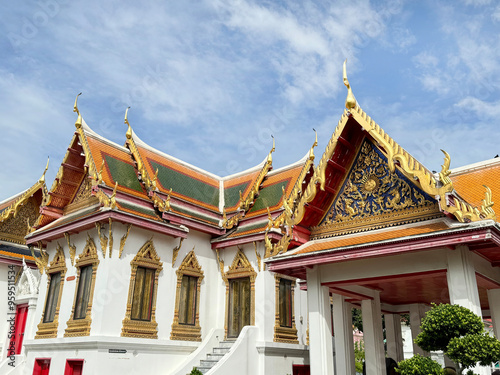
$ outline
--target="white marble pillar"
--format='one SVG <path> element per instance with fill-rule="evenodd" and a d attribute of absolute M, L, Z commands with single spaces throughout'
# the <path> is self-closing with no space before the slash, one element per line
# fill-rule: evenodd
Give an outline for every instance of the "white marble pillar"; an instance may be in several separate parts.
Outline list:
<path fill-rule="evenodd" d="M 500 340 L 500 289 L 491 289 L 487 291 L 489 306 L 490 311 L 493 324 L 493 330 L 496 338 Z"/>
<path fill-rule="evenodd" d="M 413 354 L 420 354 L 418 355 L 429 357 L 430 353 L 421 349 L 414 341 L 421 330 L 420 329 L 421 322 L 425 314 L 426 310 L 425 306 L 421 304 L 410 304 L 410 324 L 412 339 L 413 350 Z"/>
<path fill-rule="evenodd" d="M 397 362 L 402 361 L 404 358 L 403 344 L 401 324 L 401 318 L 400 314 L 385 314 L 386 339 L 387 347 L 387 357 L 394 359 Z"/>
<path fill-rule="evenodd" d="M 447 277 L 450 300 L 450 304 L 456 304 L 465 307 L 469 309 L 479 316 L 482 316 L 480 304 L 477 284 L 474 266 L 472 261 L 470 252 L 467 246 L 461 245 L 454 250 L 449 250 L 447 255 L 448 261 Z"/>
<path fill-rule="evenodd" d="M 320 272 L 316 266 L 307 270 L 307 295 L 309 315 L 309 351 L 311 375 L 334 375 L 334 370 L 333 349 L 332 340 L 331 313 L 329 291 L 327 287 L 321 286 L 321 281 Z"/>
<path fill-rule="evenodd" d="M 352 315 L 352 307 L 350 303 L 346 302 L 344 296 L 333 294 L 333 314 L 335 347 L 336 351 L 335 357 L 336 365 L 336 370 L 337 374 L 355 375 L 354 343 L 353 340 Z"/>
<path fill-rule="evenodd" d="M 466 245 L 461 245 L 452 250 L 448 250 L 447 255 L 448 262 L 447 277 L 450 300 L 450 304 L 456 304 L 467 308 L 482 318 L 482 313 L 480 303 L 475 271 L 474 265 L 471 257 L 472 255 Z M 486 375 L 492 374 L 490 368 L 477 366 L 473 370 L 475 374 Z"/>
<path fill-rule="evenodd" d="M 380 302 L 380 292 L 376 291 L 375 294 L 375 298 L 371 300 L 363 300 L 361 303 L 362 310 L 363 326 L 365 350 L 366 375 L 386 375 L 385 354 L 383 339 L 382 316 Z"/>

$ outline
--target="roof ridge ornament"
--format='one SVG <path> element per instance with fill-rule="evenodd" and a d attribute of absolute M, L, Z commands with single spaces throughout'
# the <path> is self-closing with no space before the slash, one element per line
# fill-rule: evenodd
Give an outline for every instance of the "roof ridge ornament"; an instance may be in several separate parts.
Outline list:
<path fill-rule="evenodd" d="M 74 104 L 73 112 L 76 112 L 78 115 L 77 119 L 75 123 L 75 127 L 78 129 L 81 128 L 82 124 L 82 117 L 78 108 L 77 104 L 78 98 L 82 93 L 81 91 L 76 97 Z"/>
<path fill-rule="evenodd" d="M 131 106 L 127 107 L 125 114 L 124 122 L 128 127 L 128 129 L 126 133 L 126 137 L 127 139 L 131 139 L 132 137 L 132 129 L 129 123 L 128 118 L 128 110 L 131 108 L 129 107 Z"/>
<path fill-rule="evenodd" d="M 46 166 L 44 171 L 38 182 L 42 184 L 45 182 L 45 175 L 47 171 L 49 166 L 50 156 L 48 156 L 48 158 Z"/>
<path fill-rule="evenodd" d="M 348 90 L 348 92 L 345 103 L 345 107 L 349 110 L 351 110 L 355 108 L 357 103 L 355 97 L 353 93 L 347 77 L 346 68 L 347 58 L 346 58 L 343 64 L 343 81 Z"/>

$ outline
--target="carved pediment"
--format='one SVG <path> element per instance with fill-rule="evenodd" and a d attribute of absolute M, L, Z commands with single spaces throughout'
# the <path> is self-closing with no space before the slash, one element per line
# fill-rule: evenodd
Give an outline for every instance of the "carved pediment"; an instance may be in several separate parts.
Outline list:
<path fill-rule="evenodd" d="M 319 226 L 313 228 L 312 238 L 320 238 L 347 233 L 374 229 L 391 225 L 412 222 L 440 215 L 436 200 L 424 192 L 414 183 L 405 177 L 397 168 L 394 172 L 390 171 L 385 155 L 369 141 L 365 140 L 340 190 Z"/>

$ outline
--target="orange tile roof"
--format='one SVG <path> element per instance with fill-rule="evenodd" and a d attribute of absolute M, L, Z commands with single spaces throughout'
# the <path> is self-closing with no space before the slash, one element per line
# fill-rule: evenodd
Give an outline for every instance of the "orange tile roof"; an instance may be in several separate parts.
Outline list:
<path fill-rule="evenodd" d="M 0 255 L 4 255 L 10 257 L 18 258 L 21 259 L 24 257 L 26 260 L 33 261 L 35 260 L 32 256 L 28 255 L 19 254 L 12 252 L 0 250 Z"/>
<path fill-rule="evenodd" d="M 404 228 L 388 230 L 382 230 L 375 233 L 365 232 L 361 234 L 343 236 L 324 241 L 313 242 L 309 244 L 305 244 L 303 248 L 293 254 L 301 254 L 337 248 L 371 243 L 398 238 L 408 237 L 414 235 L 430 233 L 444 230 L 450 228 L 443 222 L 434 222 L 432 223 L 422 224 Z"/>
<path fill-rule="evenodd" d="M 495 163 L 495 164 L 462 173 L 458 172 L 455 174 L 450 175 L 454 186 L 459 195 L 469 203 L 477 207 L 481 207 L 481 202 L 485 197 L 485 189 L 483 185 L 488 186 L 492 192 L 492 199 L 494 202 L 500 199 L 500 163 Z"/>

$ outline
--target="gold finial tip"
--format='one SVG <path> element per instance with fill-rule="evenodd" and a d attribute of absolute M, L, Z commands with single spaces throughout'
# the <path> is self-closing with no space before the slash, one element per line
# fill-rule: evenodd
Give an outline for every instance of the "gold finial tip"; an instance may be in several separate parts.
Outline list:
<path fill-rule="evenodd" d="M 76 97 L 74 105 L 73 112 L 75 112 L 79 114 L 80 114 L 77 106 L 78 97 L 83 93 L 81 91 Z"/>
<path fill-rule="evenodd" d="M 40 182 L 44 182 L 45 180 L 45 175 L 48 169 L 49 165 L 50 158 L 48 155 L 48 159 L 46 165 L 46 166 L 42 175 L 39 181 Z"/>
<path fill-rule="evenodd" d="M 345 103 L 345 107 L 349 110 L 354 109 L 356 106 L 356 100 L 353 93 L 348 80 L 347 76 L 346 67 L 347 59 L 345 59 L 343 66 L 343 81 L 345 86 L 347 87 L 348 91 L 347 97 Z"/>
<path fill-rule="evenodd" d="M 126 133 L 126 137 L 127 139 L 131 139 L 132 137 L 132 129 L 129 123 L 128 118 L 128 111 L 130 108 L 130 106 L 126 109 L 124 122 L 127 126 L 128 124 L 128 129 Z"/>

